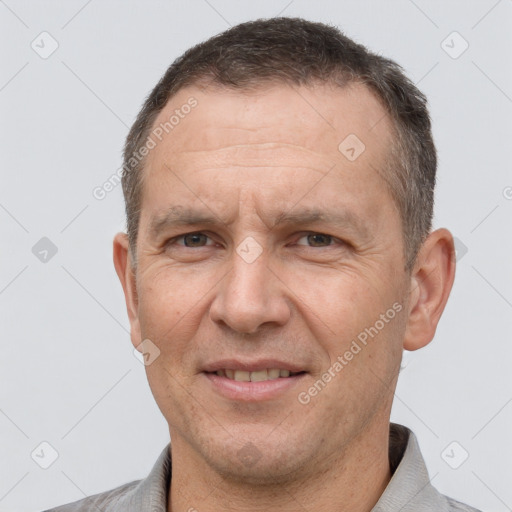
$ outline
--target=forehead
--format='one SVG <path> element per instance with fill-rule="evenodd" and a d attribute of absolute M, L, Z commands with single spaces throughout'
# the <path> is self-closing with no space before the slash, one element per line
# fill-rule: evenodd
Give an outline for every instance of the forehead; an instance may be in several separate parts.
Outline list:
<path fill-rule="evenodd" d="M 149 155 L 145 171 L 142 218 L 154 213 L 175 195 L 183 193 L 183 188 L 200 187 L 201 197 L 223 203 L 219 192 L 252 186 L 262 197 L 266 194 L 267 200 L 284 204 L 300 195 L 300 183 L 306 191 L 321 177 L 329 176 L 324 185 L 335 176 L 346 185 L 345 202 L 350 202 L 350 193 L 357 201 L 371 189 L 381 191 L 385 186 L 381 171 L 388 155 L 392 134 L 392 125 L 382 105 L 366 87 L 356 83 L 343 88 L 326 84 L 309 87 L 296 87 L 280 84 L 249 91 L 210 87 L 188 87 L 179 91 L 160 113 L 153 126 L 153 134 L 160 126 L 161 138 Z M 335 191 L 324 186 L 326 194 L 335 199 Z"/>
<path fill-rule="evenodd" d="M 272 143 L 291 144 L 303 149 L 304 156 L 310 151 L 316 156 L 322 156 L 331 160 L 340 156 L 338 145 L 349 135 L 356 135 L 373 155 L 379 149 L 385 149 L 386 143 L 391 138 L 392 125 L 381 103 L 367 87 L 357 82 L 342 88 L 328 84 L 320 84 L 309 87 L 290 86 L 285 84 L 264 85 L 254 90 L 232 89 L 210 86 L 205 88 L 189 87 L 182 89 L 168 102 L 155 121 L 154 127 L 162 126 L 172 118 L 172 122 L 177 122 L 168 133 L 163 133 L 164 144 L 158 145 L 154 154 L 171 153 L 176 157 L 188 152 L 225 149 L 227 154 L 228 147 L 243 144 L 259 144 Z M 197 104 L 193 109 L 185 108 L 193 99 Z M 229 145 L 225 138 L 229 136 Z M 192 134 L 190 128 L 195 130 Z"/>

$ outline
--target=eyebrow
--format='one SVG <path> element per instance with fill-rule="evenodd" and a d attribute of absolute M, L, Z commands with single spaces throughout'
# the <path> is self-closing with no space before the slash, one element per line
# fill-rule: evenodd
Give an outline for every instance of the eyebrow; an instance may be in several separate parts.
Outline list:
<path fill-rule="evenodd" d="M 357 232 L 365 237 L 369 236 L 368 228 L 362 219 L 353 212 L 349 210 L 326 211 L 319 209 L 305 209 L 297 212 L 286 212 L 277 216 L 274 227 L 281 225 L 306 225 L 318 223 L 323 223 L 343 227 L 347 227 Z"/>
<path fill-rule="evenodd" d="M 195 225 L 207 225 L 224 224 L 220 218 L 216 218 L 211 212 L 205 213 L 192 209 L 180 206 L 169 207 L 164 213 L 155 215 L 151 220 L 148 230 L 151 237 L 155 237 L 163 230 L 172 227 L 177 227 Z"/>
<path fill-rule="evenodd" d="M 369 232 L 368 227 L 361 218 L 353 212 L 348 210 L 326 211 L 319 209 L 303 209 L 303 210 L 292 212 L 284 212 L 277 215 L 271 229 L 281 226 L 294 226 L 309 225 L 319 223 L 331 224 L 337 226 L 347 228 L 365 238 L 369 237 Z M 225 225 L 228 224 L 211 212 L 203 212 L 183 206 L 175 206 L 168 209 L 164 212 L 156 215 L 151 219 L 148 231 L 150 236 L 155 238 L 165 229 L 197 225 L 213 226 L 221 224 Z"/>

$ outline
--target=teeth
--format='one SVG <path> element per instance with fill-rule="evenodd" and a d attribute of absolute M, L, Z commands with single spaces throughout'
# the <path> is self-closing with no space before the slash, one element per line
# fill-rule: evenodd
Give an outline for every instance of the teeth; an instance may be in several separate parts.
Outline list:
<path fill-rule="evenodd" d="M 280 375 L 280 370 L 278 369 L 270 369 L 268 370 L 267 371 L 269 380 L 270 379 L 275 379 L 279 377 Z"/>
<path fill-rule="evenodd" d="M 250 378 L 251 382 L 255 382 L 264 381 L 268 380 L 268 375 L 267 370 L 263 370 L 259 371 L 255 371 L 250 373 Z"/>
<path fill-rule="evenodd" d="M 243 371 L 237 370 L 235 371 L 234 372 L 234 380 L 237 381 L 244 381 L 248 382 L 251 380 L 250 377 L 250 372 L 246 371 Z"/>
<path fill-rule="evenodd" d="M 232 380 L 247 382 L 258 382 L 276 379 L 279 378 L 285 378 L 290 376 L 290 371 L 282 369 L 266 369 L 252 372 L 239 370 L 222 369 L 224 370 L 217 370 L 216 373 L 219 376 L 226 377 Z"/>

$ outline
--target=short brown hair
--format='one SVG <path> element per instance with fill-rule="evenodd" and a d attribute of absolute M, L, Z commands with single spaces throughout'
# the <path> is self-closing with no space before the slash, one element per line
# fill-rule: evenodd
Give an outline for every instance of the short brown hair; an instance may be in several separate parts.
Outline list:
<path fill-rule="evenodd" d="M 394 125 L 393 143 L 383 173 L 401 217 L 406 267 L 409 271 L 414 264 L 419 248 L 431 229 L 437 161 L 426 98 L 405 75 L 401 67 L 393 61 L 373 53 L 347 37 L 334 27 L 297 18 L 280 17 L 242 23 L 189 49 L 170 66 L 147 98 L 128 135 L 125 143 L 122 182 L 126 208 L 127 228 L 131 253 L 135 254 L 143 186 L 144 158 L 134 159 L 132 155 L 139 155 L 157 117 L 172 96 L 184 87 L 209 81 L 221 87 L 245 89 L 273 82 L 307 86 L 316 83 L 332 83 L 343 87 L 350 83 L 362 83 L 374 93 L 384 106 Z"/>

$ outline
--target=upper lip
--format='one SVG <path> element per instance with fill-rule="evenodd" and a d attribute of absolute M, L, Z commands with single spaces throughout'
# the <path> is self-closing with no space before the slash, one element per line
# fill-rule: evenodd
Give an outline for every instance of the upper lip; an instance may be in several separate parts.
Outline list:
<path fill-rule="evenodd" d="M 215 372 L 218 370 L 230 369 L 231 370 L 239 370 L 252 372 L 267 369 L 273 369 L 288 370 L 294 373 L 305 371 L 303 367 L 297 365 L 292 363 L 275 359 L 262 359 L 250 361 L 246 360 L 245 361 L 237 359 L 224 359 L 204 365 L 203 370 L 205 372 Z"/>

